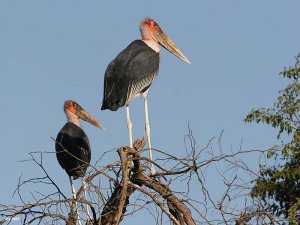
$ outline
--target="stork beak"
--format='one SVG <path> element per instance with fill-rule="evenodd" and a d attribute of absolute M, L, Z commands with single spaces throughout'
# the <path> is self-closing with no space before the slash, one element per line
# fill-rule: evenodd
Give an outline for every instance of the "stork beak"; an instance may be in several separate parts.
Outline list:
<path fill-rule="evenodd" d="M 75 114 L 80 118 L 83 120 L 84 120 L 97 127 L 103 130 L 105 130 L 104 126 L 103 126 L 94 118 L 86 111 L 80 106 L 77 103 L 76 106 L 76 110 Z"/>
<path fill-rule="evenodd" d="M 153 34 L 159 44 L 165 48 L 167 50 L 176 56 L 183 61 L 189 64 L 191 64 L 191 63 L 183 54 L 176 46 L 168 36 L 159 28 L 157 33 L 155 34 Z"/>

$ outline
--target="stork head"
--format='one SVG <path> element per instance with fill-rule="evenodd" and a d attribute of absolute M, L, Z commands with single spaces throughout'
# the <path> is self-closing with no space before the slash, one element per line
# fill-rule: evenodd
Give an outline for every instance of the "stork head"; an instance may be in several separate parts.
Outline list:
<path fill-rule="evenodd" d="M 149 18 L 145 18 L 141 23 L 140 25 L 140 29 L 142 37 L 144 41 L 151 40 L 152 40 L 159 44 L 167 50 L 176 56 L 180 59 L 189 64 L 191 63 L 176 46 L 168 36 L 166 35 L 155 21 Z"/>
<path fill-rule="evenodd" d="M 64 104 L 64 111 L 66 115 L 69 122 L 72 122 L 79 126 L 79 119 L 82 119 L 99 128 L 105 130 L 105 128 L 94 118 L 77 103 L 76 102 L 71 100 L 67 100 Z"/>

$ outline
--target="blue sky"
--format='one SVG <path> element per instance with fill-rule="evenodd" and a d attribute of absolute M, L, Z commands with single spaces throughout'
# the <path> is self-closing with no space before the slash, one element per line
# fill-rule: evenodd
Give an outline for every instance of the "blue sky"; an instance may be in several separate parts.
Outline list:
<path fill-rule="evenodd" d="M 198 147 L 204 147 L 209 139 L 220 134 L 223 129 L 223 148 L 229 150 L 238 148 L 242 139 L 245 149 L 266 148 L 277 142 L 276 131 L 265 126 L 244 123 L 243 119 L 252 108 L 263 107 L 271 107 L 277 96 L 278 91 L 284 88 L 286 83 L 278 74 L 283 68 L 294 64 L 294 57 L 299 51 L 299 42 L 300 38 L 299 21 L 300 1 L 294 1 L 165 1 L 58 1 L 26 1 L 2 0 L 0 4 L 0 103 L 0 139 L 2 155 L 0 165 L 4 182 L 1 186 L 0 198 L 2 203 L 7 204 L 17 202 L 11 196 L 20 175 L 31 177 L 38 173 L 33 164 L 16 162 L 28 158 L 28 153 L 34 151 L 54 151 L 54 143 L 50 137 L 55 137 L 66 121 L 63 109 L 64 100 L 71 99 L 76 101 L 94 116 L 108 129 L 104 132 L 83 122 L 82 127 L 89 136 L 93 153 L 92 163 L 105 151 L 128 144 L 128 139 L 124 107 L 117 112 L 101 111 L 104 72 L 109 62 L 132 41 L 140 38 L 139 23 L 146 16 L 153 18 L 182 51 L 193 64 L 186 64 L 162 49 L 159 75 L 149 91 L 149 112 L 152 142 L 153 147 L 174 154 L 184 154 L 184 136 L 188 131 L 188 123 L 193 131 Z M 141 97 L 130 104 L 134 138 L 145 136 L 143 101 Z M 54 155 L 48 155 L 45 161 L 47 168 L 58 183 L 69 191 L 68 180 L 66 175 L 59 166 Z M 256 166 L 258 161 L 253 158 L 252 165 Z"/>

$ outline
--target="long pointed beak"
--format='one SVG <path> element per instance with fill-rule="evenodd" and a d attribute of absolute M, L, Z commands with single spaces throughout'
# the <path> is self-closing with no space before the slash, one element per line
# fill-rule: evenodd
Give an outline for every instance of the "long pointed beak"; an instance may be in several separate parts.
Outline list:
<path fill-rule="evenodd" d="M 104 126 L 102 125 L 86 111 L 81 107 L 78 105 L 77 104 L 76 111 L 76 115 L 80 118 L 99 128 L 103 130 L 105 130 Z"/>
<path fill-rule="evenodd" d="M 176 46 L 168 36 L 160 29 L 159 30 L 154 36 L 157 40 L 160 45 L 183 61 L 189 64 L 191 64 L 191 63 L 183 54 Z"/>

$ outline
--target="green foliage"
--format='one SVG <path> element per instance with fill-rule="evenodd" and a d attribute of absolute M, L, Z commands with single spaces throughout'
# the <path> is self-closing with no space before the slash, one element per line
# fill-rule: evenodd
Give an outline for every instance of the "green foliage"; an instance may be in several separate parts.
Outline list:
<path fill-rule="evenodd" d="M 290 83 L 286 88 L 279 92 L 280 95 L 277 99 L 272 108 L 264 108 L 252 110 L 245 119 L 245 122 L 249 122 L 264 123 L 278 129 L 278 133 L 277 138 L 280 139 L 282 134 L 285 134 L 290 137 L 289 141 L 281 146 L 275 146 L 268 152 L 267 157 L 275 159 L 277 163 L 271 167 L 261 165 L 259 177 L 256 181 L 251 193 L 253 198 L 259 198 L 263 200 L 265 204 L 271 205 L 271 209 L 276 215 L 288 218 L 291 224 L 300 224 L 300 86 L 299 82 L 300 76 L 300 52 L 296 59 L 296 64 L 280 73 L 282 77 L 289 79 Z M 280 160 L 276 159 L 280 156 Z"/>

